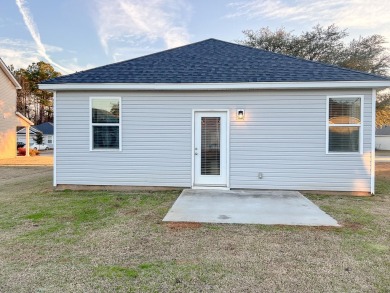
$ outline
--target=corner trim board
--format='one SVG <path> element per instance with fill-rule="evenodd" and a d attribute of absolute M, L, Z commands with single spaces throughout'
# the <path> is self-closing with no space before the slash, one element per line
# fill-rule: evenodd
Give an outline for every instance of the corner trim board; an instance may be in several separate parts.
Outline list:
<path fill-rule="evenodd" d="M 371 124 L 372 128 L 371 133 L 371 183 L 371 194 L 374 195 L 375 193 L 375 140 L 376 120 L 376 89 L 372 89 L 372 96 L 371 100 L 372 112 L 372 119 Z"/>
<path fill-rule="evenodd" d="M 56 165 L 57 167 L 57 100 L 56 91 L 54 91 L 53 94 L 53 105 L 54 127 L 53 139 L 54 139 L 53 145 L 54 149 L 53 154 L 53 186 L 54 188 L 57 187 L 57 170 Z"/>

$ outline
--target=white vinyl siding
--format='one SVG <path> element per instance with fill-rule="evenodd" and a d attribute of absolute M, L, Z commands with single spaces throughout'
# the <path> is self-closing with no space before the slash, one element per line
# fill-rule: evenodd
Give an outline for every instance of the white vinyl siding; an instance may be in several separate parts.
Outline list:
<path fill-rule="evenodd" d="M 128 92 L 57 92 L 57 184 L 156 186 L 192 187 L 192 109 L 229 109 L 230 137 L 229 141 L 230 153 L 230 188 L 309 190 L 370 191 L 371 129 L 371 90 L 287 90 L 273 91 L 258 90 L 254 91 L 236 91 Z M 362 153 L 328 156 L 324 150 L 326 139 L 326 110 L 327 96 L 334 95 L 364 95 Z M 89 103 L 89 96 L 121 96 L 122 120 L 122 152 L 89 152 L 89 128 L 90 124 Z M 245 109 L 245 119 L 238 121 L 236 117 L 236 109 Z M 263 177 L 259 179 L 258 173 L 262 173 Z"/>
<path fill-rule="evenodd" d="M 16 157 L 16 145 L 17 141 L 16 136 L 16 127 L 20 125 L 18 120 L 15 114 L 16 110 L 16 104 L 17 92 L 14 84 L 10 80 L 4 71 L 0 67 L 0 159 L 7 158 L 11 158 Z"/>

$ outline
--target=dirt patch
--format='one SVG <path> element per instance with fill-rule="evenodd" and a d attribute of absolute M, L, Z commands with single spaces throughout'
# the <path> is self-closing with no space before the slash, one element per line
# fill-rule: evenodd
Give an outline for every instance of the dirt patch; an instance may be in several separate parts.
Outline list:
<path fill-rule="evenodd" d="M 376 165 L 376 177 L 380 179 L 390 179 L 390 162 L 377 162 Z"/>
<path fill-rule="evenodd" d="M 360 223 L 345 221 L 346 222 L 342 222 L 341 225 L 346 228 L 348 228 L 352 230 L 358 230 L 363 228 L 364 226 Z"/>
<path fill-rule="evenodd" d="M 174 230 L 191 229 L 198 229 L 203 226 L 202 225 L 202 224 L 194 222 L 168 222 L 166 226 L 171 229 Z"/>
<path fill-rule="evenodd" d="M 25 182 L 28 180 L 34 180 L 52 174 L 52 167 L 44 166 L 0 166 L 0 184 L 16 184 L 21 182 Z"/>
<path fill-rule="evenodd" d="M 336 196 L 346 196 L 363 197 L 367 197 L 371 196 L 371 193 L 369 192 L 348 191 L 337 191 L 313 190 L 306 190 L 302 191 L 298 191 L 301 193 L 306 196 L 315 194 L 316 195 Z"/>

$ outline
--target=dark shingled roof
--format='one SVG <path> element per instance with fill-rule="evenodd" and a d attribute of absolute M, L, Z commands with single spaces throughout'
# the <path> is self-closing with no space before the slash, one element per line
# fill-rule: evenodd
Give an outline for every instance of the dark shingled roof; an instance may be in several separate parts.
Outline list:
<path fill-rule="evenodd" d="M 34 128 L 40 131 L 44 134 L 49 135 L 53 135 L 54 131 L 54 128 L 53 123 L 49 122 L 47 122 L 37 125 L 35 125 Z"/>
<path fill-rule="evenodd" d="M 381 81 L 389 79 L 371 74 L 355 71 L 275 53 L 263 50 L 213 39 L 203 41 L 153 54 L 68 75 L 45 81 L 43 84 L 88 83 L 225 83 L 248 82 L 282 82 L 317 81 Z"/>

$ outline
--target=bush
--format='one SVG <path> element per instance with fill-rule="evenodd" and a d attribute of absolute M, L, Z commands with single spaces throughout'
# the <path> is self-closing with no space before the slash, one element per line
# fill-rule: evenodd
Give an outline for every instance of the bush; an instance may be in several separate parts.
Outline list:
<path fill-rule="evenodd" d="M 34 149 L 30 149 L 29 154 L 31 156 L 37 156 L 41 153 L 38 150 Z M 26 154 L 26 149 L 24 148 L 18 148 L 18 155 L 21 156 L 25 156 Z"/>
<path fill-rule="evenodd" d="M 31 149 L 29 152 L 30 156 L 38 156 L 40 154 L 38 150 L 34 149 Z"/>
<path fill-rule="evenodd" d="M 26 149 L 24 147 L 20 147 L 16 150 L 18 150 L 18 155 L 21 156 L 25 156 L 26 154 Z"/>

